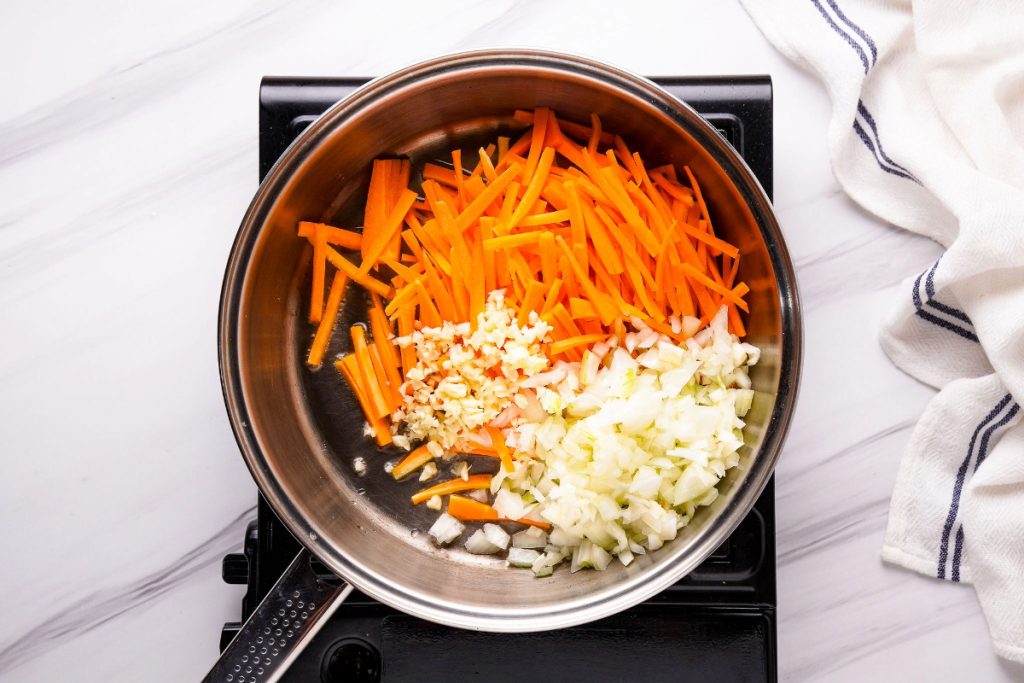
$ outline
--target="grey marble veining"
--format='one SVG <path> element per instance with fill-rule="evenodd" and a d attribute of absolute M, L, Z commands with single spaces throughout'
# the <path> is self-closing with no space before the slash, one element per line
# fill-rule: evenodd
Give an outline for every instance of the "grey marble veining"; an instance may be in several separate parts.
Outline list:
<path fill-rule="evenodd" d="M 496 46 L 537 46 L 586 53 L 647 75 L 769 73 L 775 78 L 775 203 L 796 264 L 806 318 L 806 362 L 799 406 L 777 476 L 780 674 L 784 681 L 1020 681 L 1022 672 L 995 659 L 973 592 L 883 566 L 878 559 L 888 500 L 902 449 L 931 391 L 893 369 L 877 346 L 877 329 L 901 282 L 934 260 L 938 246 L 878 222 L 843 196 L 830 172 L 825 140 L 829 101 L 817 82 L 772 51 L 737 4 L 644 1 L 626 3 L 462 2 L 446 0 L 416 5 L 299 0 L 59 3 L 12 0 L 0 6 L 0 60 L 11 67 L 0 74 L 0 387 L 0 519 L 5 618 L 0 624 L 0 680 L 196 681 L 215 659 L 220 625 L 238 618 L 241 588 L 220 583 L 219 557 L 240 547 L 256 493 L 223 415 L 214 334 L 222 268 L 240 218 L 256 187 L 257 87 L 262 74 L 375 75 L 445 51 Z"/>

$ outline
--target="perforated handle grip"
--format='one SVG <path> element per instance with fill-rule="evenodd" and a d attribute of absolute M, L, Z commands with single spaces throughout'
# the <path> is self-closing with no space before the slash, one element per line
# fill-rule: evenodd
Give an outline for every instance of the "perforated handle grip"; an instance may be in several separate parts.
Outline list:
<path fill-rule="evenodd" d="M 289 666 L 342 603 L 353 588 L 346 583 L 332 584 L 319 580 L 310 565 L 311 555 L 305 550 L 301 550 L 241 629 L 203 680 L 209 683 L 269 683 L 279 680 Z"/>

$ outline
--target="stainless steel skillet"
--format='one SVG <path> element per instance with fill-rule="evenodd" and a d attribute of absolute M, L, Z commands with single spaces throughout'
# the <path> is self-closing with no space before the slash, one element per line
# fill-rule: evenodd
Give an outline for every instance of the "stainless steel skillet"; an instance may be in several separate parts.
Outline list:
<path fill-rule="evenodd" d="M 772 472 L 794 403 L 800 363 L 800 327 L 793 272 L 771 206 L 751 172 L 717 132 L 690 109 L 645 79 L 579 57 L 535 51 L 488 51 L 443 57 L 378 79 L 329 110 L 297 139 L 265 178 L 243 221 L 226 270 L 220 318 L 220 359 L 226 405 L 245 460 L 265 497 L 306 549 L 270 595 L 211 673 L 211 680 L 269 680 L 289 660 L 289 648 L 301 644 L 340 602 L 348 590 L 316 585 L 308 566 L 310 553 L 358 589 L 409 614 L 453 626 L 493 631 L 545 630 L 581 623 L 633 606 L 692 570 L 729 535 L 753 504 Z M 586 121 L 592 111 L 654 163 L 689 164 L 700 179 L 718 230 L 742 249 L 742 278 L 751 285 L 749 339 L 764 351 L 752 379 L 758 394 L 749 417 L 742 463 L 723 481 L 721 497 L 667 546 L 626 568 L 614 564 L 605 572 L 556 573 L 546 580 L 505 569 L 502 562 L 432 546 L 425 532 L 436 513 L 408 507 L 408 495 L 417 484 L 396 485 L 382 468 L 388 457 L 363 437 L 361 412 L 331 366 L 312 374 L 301 363 L 311 332 L 302 314 L 309 256 L 294 234 L 300 218 L 358 226 L 370 162 L 377 156 L 406 155 L 421 163 L 457 146 L 470 150 L 513 126 L 512 110 L 548 104 L 564 118 Z M 366 301 L 350 294 L 339 327 L 363 318 Z M 343 351 L 343 335 L 337 335 L 331 353 Z M 363 475 L 355 464 L 361 457 L 367 466 Z"/>

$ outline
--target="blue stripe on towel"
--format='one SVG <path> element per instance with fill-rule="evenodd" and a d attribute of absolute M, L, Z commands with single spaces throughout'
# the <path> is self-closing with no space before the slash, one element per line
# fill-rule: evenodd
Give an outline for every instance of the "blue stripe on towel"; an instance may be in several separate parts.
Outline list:
<path fill-rule="evenodd" d="M 871 64 L 872 66 L 877 62 L 878 54 L 876 45 L 869 35 L 860 27 L 849 19 L 842 11 L 834 0 L 826 0 L 831 8 L 833 9 L 840 20 L 844 23 L 866 42 L 872 54 Z"/>
<path fill-rule="evenodd" d="M 826 21 L 839 36 L 843 38 L 858 55 L 863 65 L 864 73 L 867 74 L 870 67 L 867 55 L 857 41 L 840 27 L 835 22 L 822 5 L 819 0 L 811 0 Z"/>
<path fill-rule="evenodd" d="M 891 168 L 883 162 L 873 141 L 859 122 L 854 120 L 853 128 L 867 148 L 871 151 L 881 169 L 887 173 L 910 180 L 917 181 L 912 175 L 896 168 Z"/>
<path fill-rule="evenodd" d="M 973 327 L 973 324 L 969 317 L 962 311 L 933 300 L 935 294 L 934 283 L 934 274 L 941 259 L 940 257 L 931 268 L 925 280 L 925 284 L 927 304 Z"/>
<path fill-rule="evenodd" d="M 987 456 L 989 448 L 989 442 L 994 432 L 1004 426 L 1018 414 L 1020 407 L 1015 401 L 1006 415 L 995 424 L 990 426 L 983 437 L 973 471 L 975 472 Z M 960 579 L 960 568 L 964 538 L 962 522 L 957 532 L 952 562 L 951 579 L 957 583 Z"/>
<path fill-rule="evenodd" d="M 978 424 L 970 439 L 967 454 L 957 472 L 957 476 L 954 484 L 952 498 L 940 542 L 937 577 L 941 579 L 945 578 L 949 549 L 950 536 L 957 518 L 962 491 L 979 436 L 984 429 L 1011 403 L 1012 399 L 1011 394 L 1006 394 L 989 414 Z M 984 445 L 987 449 L 988 440 L 987 435 L 984 441 Z"/>
<path fill-rule="evenodd" d="M 811 0 L 827 24 L 854 50 L 861 62 L 866 75 L 877 60 L 877 46 L 868 33 L 849 19 L 838 6 L 834 0 L 826 0 L 841 21 L 865 41 L 871 51 L 870 59 L 861 44 L 849 33 L 838 25 L 819 0 Z M 909 171 L 891 159 L 884 151 L 876 122 L 862 102 L 858 102 L 858 110 L 866 121 L 874 136 L 874 141 L 864 128 L 855 120 L 853 126 L 855 131 L 874 156 L 880 168 L 887 173 L 921 184 Z"/>
<path fill-rule="evenodd" d="M 978 337 L 971 331 L 954 322 L 939 317 L 926 310 L 926 306 L 930 306 L 936 310 L 944 312 L 944 308 L 961 314 L 957 318 L 963 320 L 970 324 L 969 318 L 962 312 L 938 302 L 932 301 L 926 282 L 925 289 L 926 298 L 923 302 L 920 294 L 922 279 L 932 280 L 940 259 L 931 266 L 929 270 L 918 275 L 912 290 L 912 298 L 915 309 L 915 314 L 922 319 L 959 336 L 969 341 L 978 342 Z M 930 293 L 934 295 L 934 286 L 932 286 Z"/>
<path fill-rule="evenodd" d="M 891 167 L 904 173 L 906 177 L 920 184 L 920 181 L 910 173 L 910 171 L 890 158 L 884 150 L 875 120 L 862 100 L 858 100 L 858 111 L 867 123 L 877 142 L 878 152 L 876 159 L 880 156 Z M 878 164 L 882 165 L 881 160 Z"/>

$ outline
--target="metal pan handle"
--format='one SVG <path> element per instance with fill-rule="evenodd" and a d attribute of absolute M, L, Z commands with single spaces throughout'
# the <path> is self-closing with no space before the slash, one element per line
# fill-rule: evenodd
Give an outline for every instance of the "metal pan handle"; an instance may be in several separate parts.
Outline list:
<path fill-rule="evenodd" d="M 279 680 L 293 661 L 342 603 L 353 589 L 348 583 L 329 584 L 319 579 L 310 566 L 311 554 L 303 548 L 298 554 L 221 655 L 204 679 L 204 683 L 270 683 Z"/>

